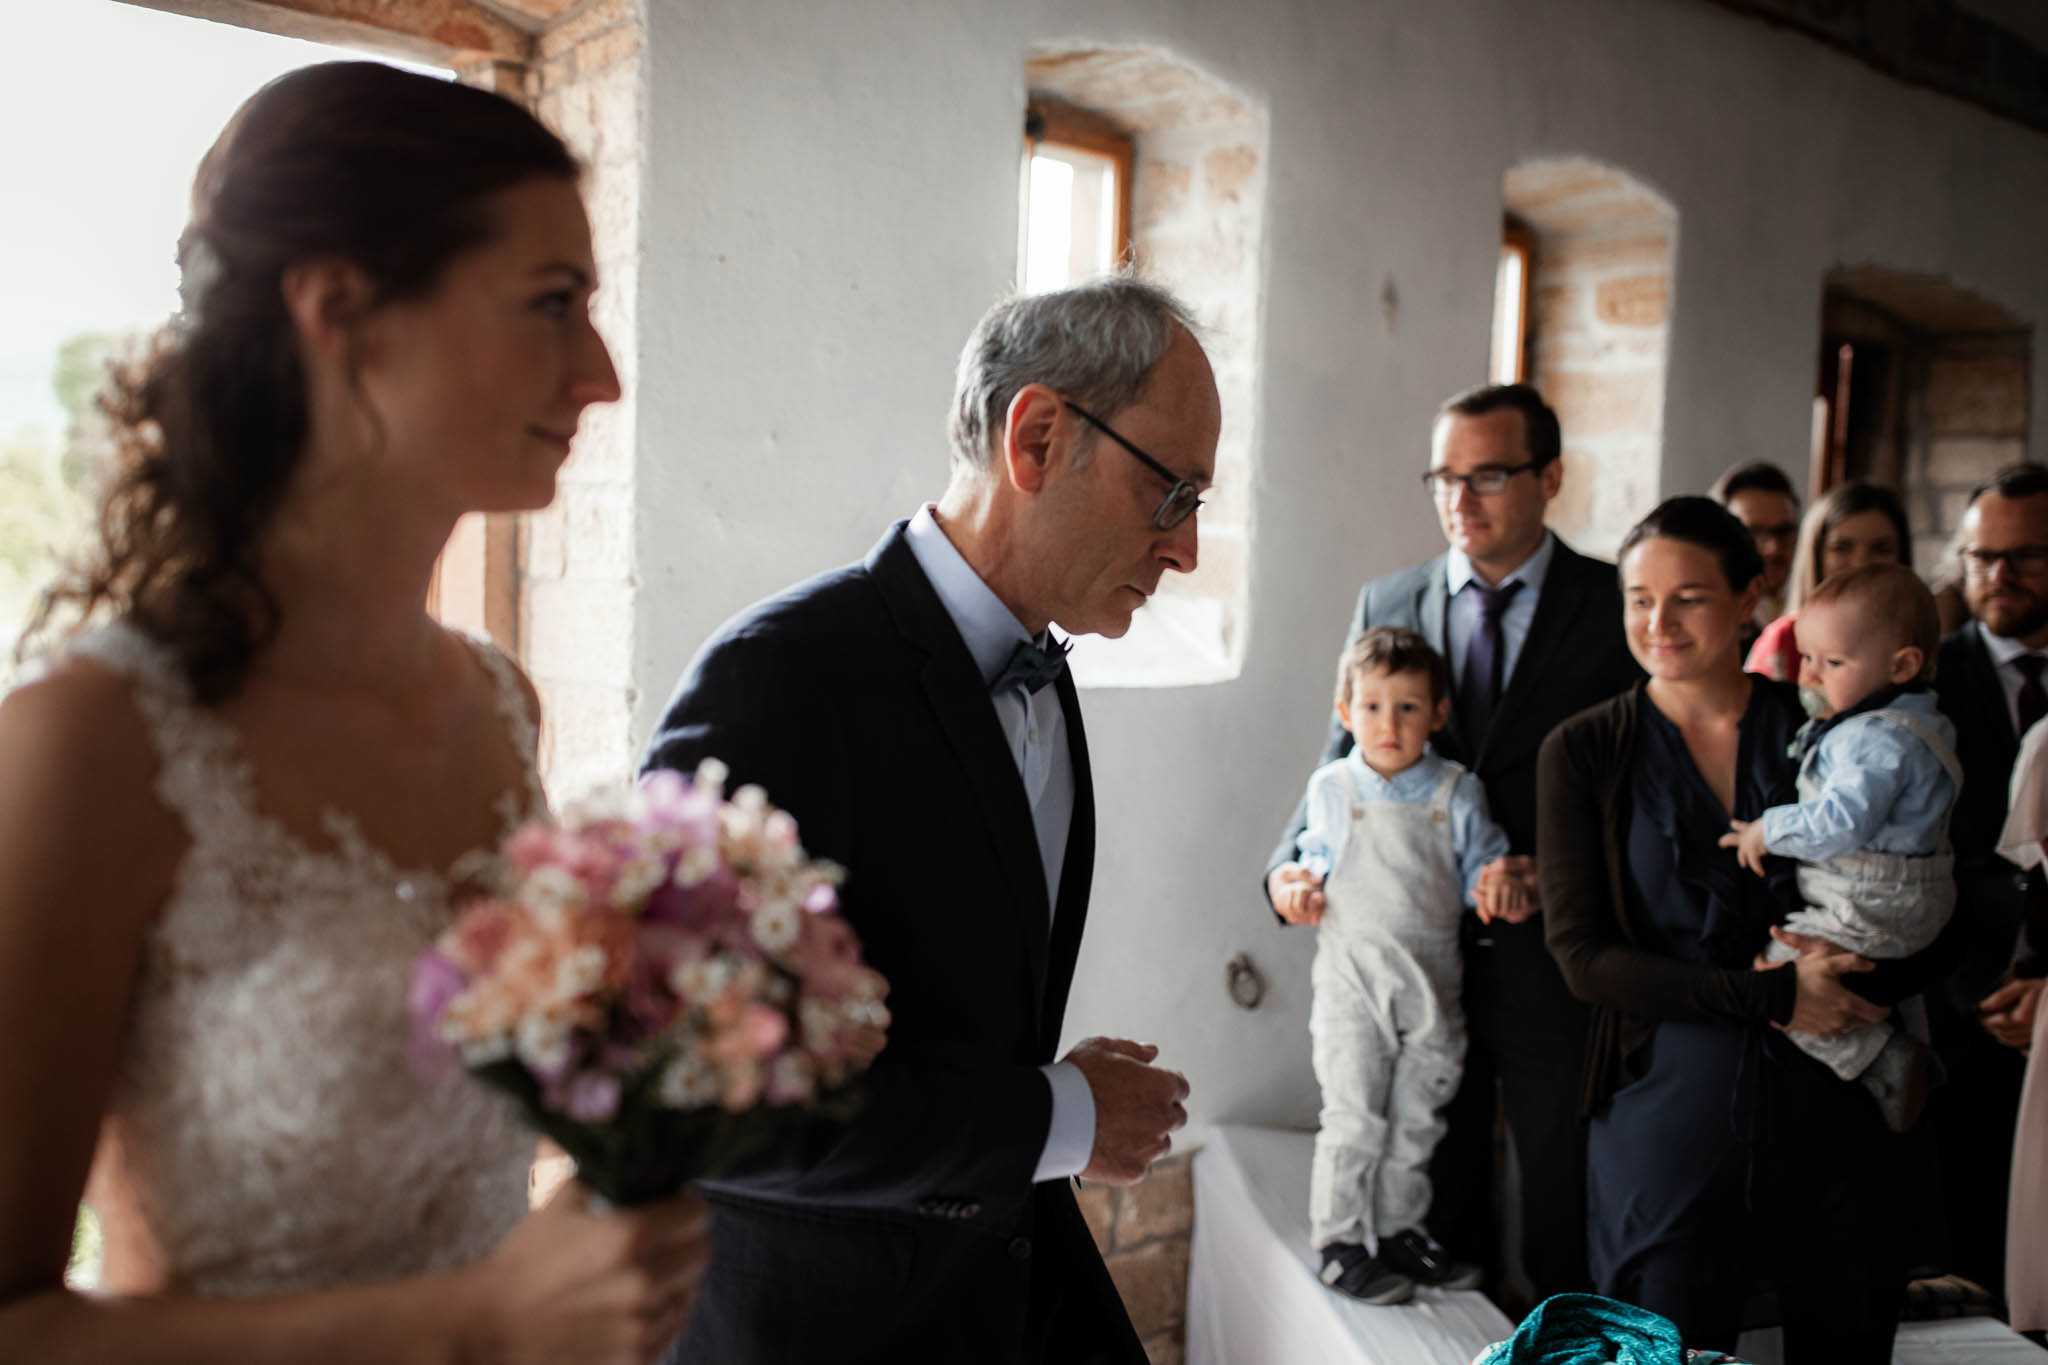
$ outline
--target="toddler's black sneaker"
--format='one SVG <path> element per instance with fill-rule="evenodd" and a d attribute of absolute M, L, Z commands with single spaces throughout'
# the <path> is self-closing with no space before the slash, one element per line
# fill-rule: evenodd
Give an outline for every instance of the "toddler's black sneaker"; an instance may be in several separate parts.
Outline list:
<path fill-rule="evenodd" d="M 1484 1275 L 1479 1266 L 1454 1259 L 1447 1250 L 1420 1228 L 1410 1228 L 1381 1239 L 1379 1259 L 1398 1273 L 1422 1285 L 1455 1290 L 1478 1289 Z"/>
<path fill-rule="evenodd" d="M 1323 1247 L 1320 1277 L 1323 1283 L 1340 1293 L 1369 1304 L 1388 1305 L 1405 1302 L 1412 1297 L 1416 1285 L 1409 1277 L 1390 1268 L 1382 1259 L 1374 1257 L 1360 1244 L 1339 1242 Z"/>

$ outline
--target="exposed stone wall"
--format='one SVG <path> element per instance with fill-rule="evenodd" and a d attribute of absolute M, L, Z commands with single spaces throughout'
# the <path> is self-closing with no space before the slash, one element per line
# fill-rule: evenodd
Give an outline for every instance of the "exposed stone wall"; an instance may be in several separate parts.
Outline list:
<path fill-rule="evenodd" d="M 1535 163 L 1509 172 L 1504 197 L 1508 211 L 1528 224 L 1536 235 L 1531 294 L 1531 378 L 1560 416 L 1567 473 L 1549 520 L 1558 533 L 1583 552 L 1611 556 L 1628 527 L 1658 501 L 1676 215 L 1650 191 L 1619 171 L 1582 160 Z"/>
<path fill-rule="evenodd" d="M 1908 438 L 1903 489 L 1915 539 L 1916 568 L 1929 575 L 1937 570 L 1942 553 L 1959 524 L 1971 489 L 2006 465 L 2026 458 L 2030 345 L 2025 334 L 2000 337 L 1934 337 L 1920 354 L 1912 375 L 1907 410 Z"/>
<path fill-rule="evenodd" d="M 1079 1204 L 1153 1365 L 1181 1365 L 1185 1351 L 1187 1282 L 1193 1222 L 1192 1153 L 1180 1153 L 1161 1161 L 1141 1184 L 1126 1188 L 1087 1184 L 1079 1191 Z"/>
<path fill-rule="evenodd" d="M 641 256 L 640 197 L 644 92 L 643 25 L 635 0 L 583 0 L 539 36 L 525 88 L 540 117 L 559 133 L 587 166 L 584 187 L 601 281 L 593 309 L 626 393 L 625 401 L 586 410 L 571 459 L 561 473 L 554 505 L 528 518 L 523 548 L 521 654 L 540 692 L 546 717 L 542 762 L 549 789 L 559 800 L 629 776 L 633 759 L 631 674 L 635 633 L 633 516 L 639 345 L 636 304 Z"/>

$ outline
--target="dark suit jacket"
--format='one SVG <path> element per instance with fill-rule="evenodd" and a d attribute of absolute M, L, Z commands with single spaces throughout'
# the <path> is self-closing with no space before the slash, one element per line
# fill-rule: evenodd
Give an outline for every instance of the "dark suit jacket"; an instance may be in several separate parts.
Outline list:
<path fill-rule="evenodd" d="M 1484 781 L 1491 811 L 1517 853 L 1536 852 L 1536 771 L 1539 748 L 1550 730 L 1567 717 L 1631 687 L 1641 676 L 1623 636 L 1620 594 L 1614 565 L 1579 554 L 1558 538 L 1526 639 L 1505 686 L 1484 746 L 1475 754 L 1454 701 L 1449 723 L 1432 741 L 1436 751 L 1474 771 Z M 1371 627 L 1398 626 L 1417 630 L 1451 663 L 1447 639 L 1449 598 L 1445 555 L 1372 581 L 1363 586 L 1345 644 Z M 1306 806 L 1299 806 L 1268 861 L 1266 873 L 1298 856 L 1297 842 L 1306 822 Z M 1352 738 L 1333 714 L 1322 762 L 1344 757 L 1353 747 Z"/>
<path fill-rule="evenodd" d="M 1143 1361 L 1145 1357 L 1066 1182 L 1031 1182 L 1051 1115 L 1050 1087 L 1037 1068 L 1053 1059 L 1093 878 L 1094 811 L 1085 737 L 1071 679 L 1059 679 L 1074 772 L 1074 810 L 1057 903 L 1050 907 L 1029 803 L 979 671 L 897 524 L 863 562 L 822 576 L 742 613 L 701 650 L 671 700 L 642 765 L 690 771 L 706 755 L 729 764 L 732 783 L 757 782 L 797 819 L 806 851 L 845 866 L 842 906 L 871 963 L 891 981 L 889 1045 L 867 1077 L 868 1101 L 850 1126 L 704 1189 L 715 1210 L 713 1263 L 678 1360 L 710 1362 L 927 1359 Z"/>
<path fill-rule="evenodd" d="M 1949 1004 L 1959 1011 L 1974 1014 L 1974 1002 L 1993 989 L 2011 961 L 2025 912 L 2024 874 L 1996 854 L 1996 844 L 2007 817 L 2010 775 L 2020 750 L 2008 703 L 1993 661 L 1975 623 L 1968 623 L 1942 640 L 1935 680 L 1937 703 L 1956 728 L 1956 753 L 1965 775 L 1951 822 L 1951 841 L 1956 858 L 1958 901 L 1955 915 L 1962 942 L 1956 946 L 1961 961 L 1949 986 Z M 2040 975 L 2037 958 L 2026 974 Z"/>

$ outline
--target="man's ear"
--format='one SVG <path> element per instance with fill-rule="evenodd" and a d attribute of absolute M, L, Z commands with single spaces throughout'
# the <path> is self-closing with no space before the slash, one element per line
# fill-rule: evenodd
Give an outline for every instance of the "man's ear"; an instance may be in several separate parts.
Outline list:
<path fill-rule="evenodd" d="M 1926 659 L 1924 651 L 1918 646 L 1906 646 L 1895 651 L 1892 657 L 1890 681 L 1895 684 L 1902 684 L 1919 677 L 1925 667 Z"/>
<path fill-rule="evenodd" d="M 294 264 L 283 271 L 280 286 L 286 309 L 302 342 L 315 353 L 341 361 L 347 357 L 356 325 L 368 313 L 372 291 L 370 282 L 359 266 L 340 258 L 324 258 Z"/>
<path fill-rule="evenodd" d="M 1564 472 L 1563 458 L 1560 456 L 1553 459 L 1536 472 L 1540 490 L 1546 503 L 1556 498 L 1561 488 Z"/>
<path fill-rule="evenodd" d="M 1067 407 L 1054 390 L 1042 384 L 1028 384 L 1018 391 L 1007 409 L 1001 452 L 1004 472 L 1013 485 L 1025 492 L 1040 492 L 1062 442 L 1071 438 L 1071 424 L 1063 421 Z"/>

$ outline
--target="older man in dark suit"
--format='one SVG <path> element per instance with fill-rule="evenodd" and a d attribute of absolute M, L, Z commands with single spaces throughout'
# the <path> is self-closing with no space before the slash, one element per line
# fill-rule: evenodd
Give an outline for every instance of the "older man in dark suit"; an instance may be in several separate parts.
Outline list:
<path fill-rule="evenodd" d="M 1641 676 L 1626 647 L 1615 567 L 1579 554 L 1544 527 L 1545 510 L 1562 486 L 1561 434 L 1556 416 L 1532 387 L 1506 384 L 1467 391 L 1446 402 L 1436 420 L 1426 481 L 1450 547 L 1446 554 L 1365 584 L 1346 639 L 1385 624 L 1418 629 L 1446 657 L 1455 680 L 1449 725 L 1435 739 L 1437 751 L 1476 771 L 1516 854 L 1535 850 L 1537 752 L 1557 722 L 1632 685 Z M 1456 1257 L 1494 1266 L 1499 1239 L 1492 1196 L 1495 1087 L 1498 1082 L 1519 1163 L 1523 1265 L 1538 1297 L 1586 1288 L 1584 1138 L 1576 1114 L 1587 1010 L 1570 996 L 1546 948 L 1540 919 L 1482 926 L 1469 915 L 1464 920 L 1464 1002 L 1470 1037 L 1463 1081 L 1448 1110 L 1449 1128 L 1432 1165 L 1431 1231 L 1449 1248 L 1437 1266 L 1397 1267 L 1423 1282 L 1452 1276 Z M 1266 896 L 1285 921 L 1313 922 L 1321 915 L 1320 883 L 1296 861 L 1304 817 L 1299 808 L 1268 862 Z M 1342 757 L 1353 746 L 1350 734 L 1333 718 L 1322 762 Z"/>
<path fill-rule="evenodd" d="M 1930 1024 L 1949 1077 L 1928 1108 L 1943 1184 L 1944 1266 L 1998 1293 L 2004 1282 L 2005 1229 L 2012 1143 L 2027 1045 L 2048 967 L 2041 873 L 2023 874 L 1995 853 L 2007 812 L 2010 777 L 2023 733 L 2048 710 L 2048 466 L 2011 466 L 1974 492 L 1961 528 L 1964 592 L 1975 619 L 1943 640 L 1935 684 L 1941 708 L 1954 724 L 1964 780 L 1950 828 L 1957 862 L 1958 901 L 1950 939 L 1961 964 L 1928 998 Z"/>
<path fill-rule="evenodd" d="M 1122 1039 L 1089 1039 L 1052 1061 L 1085 918 L 1095 845 L 1090 771 L 1076 694 L 1049 626 L 1119 637 L 1165 573 L 1195 568 L 1198 495 L 1212 479 L 1221 412 L 1211 370 L 1181 306 L 1155 288 L 1120 278 L 999 304 L 970 337 L 959 367 L 952 423 L 952 481 L 940 500 L 890 529 L 864 561 L 805 583 L 742 614 L 706 645 L 679 686 L 647 754 L 647 766 L 687 769 L 714 755 L 796 815 L 807 850 L 846 867 L 843 910 L 892 988 L 893 1024 L 859 1117 L 838 1137 L 704 1189 L 715 1215 L 713 1263 L 677 1360 L 723 1364 L 805 1360 L 1143 1363 L 1146 1357 L 1080 1215 L 1067 1177 L 1136 1182 L 1184 1120 L 1185 1080 L 1152 1064 L 1155 1048 Z"/>

